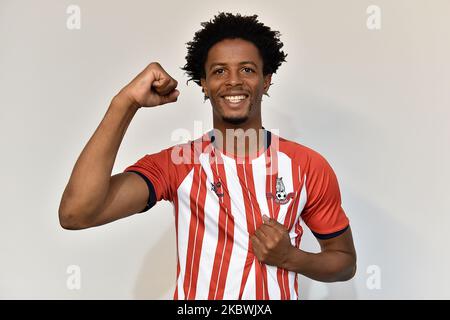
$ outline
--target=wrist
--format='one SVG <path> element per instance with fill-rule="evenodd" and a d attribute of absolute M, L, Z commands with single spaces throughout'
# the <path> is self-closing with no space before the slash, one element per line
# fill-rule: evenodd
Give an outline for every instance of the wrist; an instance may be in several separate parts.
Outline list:
<path fill-rule="evenodd" d="M 122 91 L 120 91 L 117 95 L 113 97 L 111 104 L 117 107 L 122 109 L 126 109 L 128 111 L 136 112 L 141 106 L 129 96 L 126 92 Z"/>
<path fill-rule="evenodd" d="M 305 258 L 306 252 L 303 251 L 291 245 L 282 264 L 282 268 L 289 271 L 293 271 L 297 273 L 299 273 L 300 270 L 302 266 L 300 265 L 305 262 Z"/>

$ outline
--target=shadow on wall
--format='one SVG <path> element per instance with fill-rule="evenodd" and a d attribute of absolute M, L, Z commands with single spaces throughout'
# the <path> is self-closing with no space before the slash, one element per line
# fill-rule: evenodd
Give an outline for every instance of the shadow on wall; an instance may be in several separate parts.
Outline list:
<path fill-rule="evenodd" d="M 353 280 L 346 282 L 340 283 L 336 283 L 332 284 L 319 282 L 312 280 L 303 276 L 299 276 L 299 300 L 355 300 L 359 298 L 356 287 Z"/>
<path fill-rule="evenodd" d="M 175 228 L 171 227 L 164 231 L 164 232 L 159 239 L 146 254 L 137 278 L 134 291 L 134 299 L 167 299 L 171 300 L 173 297 L 173 291 L 176 279 L 176 245 Z"/>

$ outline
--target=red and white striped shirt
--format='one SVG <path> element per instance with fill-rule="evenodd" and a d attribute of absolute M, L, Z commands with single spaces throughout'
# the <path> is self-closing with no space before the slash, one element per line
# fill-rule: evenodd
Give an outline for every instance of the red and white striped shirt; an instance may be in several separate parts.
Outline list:
<path fill-rule="evenodd" d="M 302 219 L 317 238 L 329 238 L 339 235 L 348 228 L 349 221 L 341 206 L 341 198 L 337 179 L 331 167 L 321 155 L 309 148 L 266 131 L 266 145 L 255 157 L 239 158 L 214 148 L 212 130 L 197 140 L 171 147 L 154 154 L 146 155 L 124 171 L 137 173 L 146 180 L 150 194 L 148 204 L 144 212 L 161 200 L 171 201 L 174 206 L 177 248 L 177 281 L 173 299 L 298 299 L 297 273 L 259 262 L 253 253 L 250 237 L 262 223 L 262 215 L 266 214 L 285 226 L 289 233 L 292 245 L 299 248 L 303 231 L 300 223 Z"/>

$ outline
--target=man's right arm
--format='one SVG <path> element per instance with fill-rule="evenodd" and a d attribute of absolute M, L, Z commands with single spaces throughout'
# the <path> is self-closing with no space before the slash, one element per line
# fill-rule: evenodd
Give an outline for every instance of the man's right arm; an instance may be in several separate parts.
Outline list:
<path fill-rule="evenodd" d="M 166 73 L 158 63 L 152 63 L 114 97 L 104 117 L 78 158 L 61 199 L 59 210 L 59 218 L 61 226 L 66 229 L 82 229 L 100 225 L 140 212 L 145 206 L 149 196 L 149 192 L 146 182 L 136 174 L 131 172 L 125 172 L 111 176 L 113 167 L 117 153 L 126 131 L 131 121 L 140 107 L 152 107 L 176 101 L 179 93 L 176 89 L 177 82 Z"/>

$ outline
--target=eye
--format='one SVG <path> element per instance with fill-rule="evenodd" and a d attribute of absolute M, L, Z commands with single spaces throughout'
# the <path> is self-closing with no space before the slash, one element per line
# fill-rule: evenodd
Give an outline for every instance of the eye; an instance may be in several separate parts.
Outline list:
<path fill-rule="evenodd" d="M 222 74 L 224 70 L 223 68 L 219 68 L 215 70 L 212 72 L 215 74 Z"/>
<path fill-rule="evenodd" d="M 249 67 L 244 67 L 243 70 L 247 73 L 251 73 L 255 71 L 251 68 Z"/>

